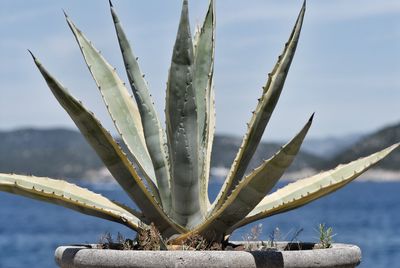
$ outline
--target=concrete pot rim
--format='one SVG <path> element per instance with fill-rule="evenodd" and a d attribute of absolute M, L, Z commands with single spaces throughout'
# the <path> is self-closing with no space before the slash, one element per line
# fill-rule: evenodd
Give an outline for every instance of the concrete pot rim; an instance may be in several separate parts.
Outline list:
<path fill-rule="evenodd" d="M 61 246 L 56 249 L 55 256 L 57 264 L 61 267 L 71 268 L 92 267 L 116 267 L 120 268 L 151 267 L 249 267 L 260 268 L 265 267 L 269 268 L 288 267 L 356 267 L 361 261 L 361 251 L 359 247 L 354 245 L 335 243 L 328 249 L 285 250 L 243 251 L 159 251 L 119 250 L 97 249 L 98 245 Z M 315 243 L 299 243 L 308 248 Z M 283 247 L 289 243 L 279 241 L 278 246 Z"/>

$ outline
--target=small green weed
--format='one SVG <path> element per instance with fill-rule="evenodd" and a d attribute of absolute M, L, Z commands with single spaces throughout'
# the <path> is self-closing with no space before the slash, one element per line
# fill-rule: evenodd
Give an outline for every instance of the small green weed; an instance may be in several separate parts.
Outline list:
<path fill-rule="evenodd" d="M 332 227 L 326 227 L 325 224 L 319 224 L 318 229 L 319 238 L 319 242 L 316 246 L 316 248 L 320 248 L 324 249 L 329 248 L 332 246 L 334 236 Z"/>

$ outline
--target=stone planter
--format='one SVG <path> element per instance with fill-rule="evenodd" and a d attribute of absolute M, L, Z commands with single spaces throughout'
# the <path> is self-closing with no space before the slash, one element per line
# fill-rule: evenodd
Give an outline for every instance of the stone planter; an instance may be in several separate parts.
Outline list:
<path fill-rule="evenodd" d="M 206 268 L 217 267 L 252 267 L 263 268 L 294 267 L 298 268 L 303 267 L 331 267 L 340 268 L 355 267 L 361 262 L 361 251 L 359 247 L 353 245 L 343 244 L 333 244 L 332 248 L 328 249 L 312 249 L 314 244 L 310 243 L 290 244 L 282 242 L 278 244 L 278 248 L 282 249 L 290 247 L 292 250 L 277 250 L 255 251 L 251 252 L 243 251 L 133 251 L 126 251 L 98 249 L 96 245 L 70 246 L 63 246 L 56 249 L 55 256 L 56 262 L 60 267 L 67 268 L 73 268 L 94 267 L 98 268 L 109 267 L 128 268 L 143 267 L 147 268 L 152 267 L 202 267 Z M 294 249 L 300 245 L 301 250 Z"/>

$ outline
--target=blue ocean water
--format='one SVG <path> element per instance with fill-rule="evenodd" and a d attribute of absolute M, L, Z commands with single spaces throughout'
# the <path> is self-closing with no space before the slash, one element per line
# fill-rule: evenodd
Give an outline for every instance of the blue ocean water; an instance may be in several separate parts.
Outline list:
<path fill-rule="evenodd" d="M 336 235 L 333 239 L 337 242 L 353 243 L 361 247 L 363 254 L 361 268 L 392 267 L 400 258 L 400 183 L 384 183 L 360 182 L 353 183 L 331 195 L 321 199 L 299 209 L 269 218 L 256 223 L 263 223 L 263 234 L 261 238 L 267 240 L 275 228 L 279 227 L 281 239 L 290 240 L 297 230 L 303 229 L 297 239 L 301 241 L 317 241 L 316 229 L 319 223 L 324 223 L 328 226 L 332 226 Z M 67 209 L 1 192 L 0 197 L 0 267 L 4 268 L 27 267 L 38 267 L 47 268 L 56 266 L 53 255 L 56 247 L 60 245 L 83 243 L 96 243 L 106 231 L 116 236 L 118 231 L 127 237 L 134 237 L 134 233 L 121 225 L 81 214 Z M 127 196 L 121 191 L 117 185 L 84 185 L 110 198 L 130 204 Z M 232 240 L 241 240 L 242 237 L 254 224 L 234 232 Z M 215 195 L 219 187 L 214 185 L 211 189 L 211 195 Z"/>

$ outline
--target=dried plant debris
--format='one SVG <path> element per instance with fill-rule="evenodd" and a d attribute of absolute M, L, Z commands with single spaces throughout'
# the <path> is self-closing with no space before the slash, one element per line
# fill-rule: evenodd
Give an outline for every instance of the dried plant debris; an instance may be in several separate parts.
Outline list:
<path fill-rule="evenodd" d="M 99 242 L 99 243 L 102 249 L 126 250 L 131 250 L 136 249 L 136 246 L 133 240 L 129 239 L 125 239 L 123 235 L 122 234 L 118 232 L 117 237 L 115 240 L 113 238 L 111 234 L 112 233 L 106 232 L 100 237 Z"/>
<path fill-rule="evenodd" d="M 263 251 L 270 250 L 275 251 L 325 249 L 332 246 L 334 236 L 332 227 L 326 227 L 325 224 L 320 224 L 317 229 L 319 242 L 315 244 L 313 243 L 302 243 L 299 239 L 300 234 L 303 232 L 304 228 L 294 229 L 282 236 L 281 230 L 277 227 L 270 232 L 269 237 L 266 241 L 262 239 L 263 225 L 259 224 L 252 227 L 249 232 L 241 236 L 245 243 L 237 244 L 229 242 L 229 236 L 226 236 L 224 241 L 220 243 L 216 242 L 211 242 L 199 234 L 194 234 L 188 237 L 179 244 L 170 243 L 175 239 L 168 240 L 164 240 L 156 227 L 153 223 L 145 227 L 141 227 L 141 231 L 139 232 L 134 240 L 125 238 L 122 234 L 118 233 L 115 240 L 109 232 L 104 233 L 99 240 L 100 248 L 104 249 L 125 250 L 146 250 L 155 251 L 162 250 L 204 251 L 214 250 L 233 251 Z M 289 241 L 282 243 L 278 241 Z"/>
<path fill-rule="evenodd" d="M 263 226 L 260 222 L 260 224 L 253 226 L 250 230 L 250 232 L 246 233 L 242 236 L 242 238 L 245 242 L 243 245 L 243 249 L 248 251 L 252 251 L 257 250 L 264 246 L 264 242 L 262 241 L 261 236 L 263 231 L 262 228 Z M 236 248 L 237 251 L 240 248 Z"/>
<path fill-rule="evenodd" d="M 181 250 L 223 250 L 223 244 L 221 243 L 214 242 L 210 242 L 200 235 L 198 234 L 193 234 L 183 241 L 181 246 Z"/>
<path fill-rule="evenodd" d="M 277 244 L 276 241 L 280 240 L 281 236 L 281 232 L 279 228 L 277 227 L 272 231 L 271 232 L 269 236 L 269 240 L 267 242 L 267 246 L 272 249 L 277 248 Z"/>
<path fill-rule="evenodd" d="M 252 242 L 257 241 L 258 241 L 261 239 L 261 235 L 263 231 L 263 229 L 262 231 L 263 226 L 261 223 L 252 227 L 249 233 L 245 233 L 242 237 L 244 241 Z"/>
<path fill-rule="evenodd" d="M 138 249 L 143 250 L 167 250 L 167 247 L 165 242 L 160 233 L 156 227 L 152 222 L 148 227 L 144 228 L 145 227 L 141 228 L 137 234 L 136 240 Z"/>
<path fill-rule="evenodd" d="M 299 239 L 300 234 L 302 233 L 304 229 L 302 228 L 298 228 L 300 229 L 295 230 L 293 234 L 292 235 L 291 239 L 290 239 L 288 244 L 285 249 L 286 250 L 300 250 L 302 249 L 301 242 Z"/>

